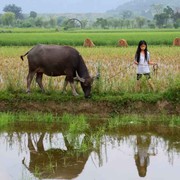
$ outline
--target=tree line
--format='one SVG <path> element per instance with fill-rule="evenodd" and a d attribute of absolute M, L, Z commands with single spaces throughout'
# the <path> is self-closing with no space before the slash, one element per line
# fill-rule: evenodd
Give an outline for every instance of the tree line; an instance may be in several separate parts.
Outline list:
<path fill-rule="evenodd" d="M 9 4 L 11 5 L 6 5 L 3 9 L 4 14 L 0 14 L 0 26 L 3 27 L 17 27 L 24 28 L 33 27 L 56 28 L 62 28 L 66 30 L 70 28 L 99 28 L 106 29 L 115 28 L 113 29 L 122 28 L 179 28 L 180 26 L 180 11 L 178 10 L 174 10 L 170 7 L 169 6 L 165 7 L 162 11 L 155 14 L 154 15 L 153 19 L 148 19 L 144 17 L 140 16 L 132 16 L 132 12 L 130 11 L 124 11 L 122 17 L 117 17 L 97 18 L 93 21 L 88 21 L 88 19 L 84 19 L 80 20 L 74 19 L 71 21 L 69 21 L 69 18 L 65 16 L 42 16 L 38 15 L 38 13 L 34 11 L 32 11 L 28 14 L 23 14 L 22 12 L 22 8 L 17 6 L 14 4 Z"/>

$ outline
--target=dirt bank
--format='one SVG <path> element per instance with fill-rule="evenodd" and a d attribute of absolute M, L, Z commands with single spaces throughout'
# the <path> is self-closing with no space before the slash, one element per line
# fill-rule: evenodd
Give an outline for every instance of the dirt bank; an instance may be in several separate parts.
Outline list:
<path fill-rule="evenodd" d="M 174 114 L 179 115 L 180 113 L 180 105 L 171 102 L 165 101 L 159 101 L 156 103 L 152 103 L 144 102 L 140 101 L 132 102 L 127 101 L 122 104 L 116 104 L 109 102 L 97 102 L 89 101 L 81 100 L 83 101 L 76 102 L 70 101 L 64 102 L 48 101 L 44 102 L 30 101 L 17 101 L 19 102 L 14 101 L 8 102 L 10 101 L 1 101 L 0 104 L 0 112 L 9 112 L 7 111 L 16 112 L 23 111 L 28 112 L 32 112 L 36 111 L 43 112 L 50 112 L 56 114 L 61 115 L 66 112 L 66 113 L 77 114 L 84 114 L 92 116 L 97 115 L 103 117 L 108 117 L 112 114 L 140 113 L 143 114 L 154 114 L 159 113 L 170 114 Z"/>

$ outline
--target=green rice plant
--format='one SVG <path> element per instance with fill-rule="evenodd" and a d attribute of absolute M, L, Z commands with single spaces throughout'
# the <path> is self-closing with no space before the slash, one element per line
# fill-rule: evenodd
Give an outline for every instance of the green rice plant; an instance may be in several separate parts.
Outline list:
<path fill-rule="evenodd" d="M 87 117 L 84 115 L 83 114 L 79 115 L 74 115 L 66 113 L 64 113 L 62 117 L 62 122 L 67 124 L 67 132 L 70 133 L 74 134 L 81 133 L 87 130 L 89 126 L 89 124 L 87 122 Z"/>
<path fill-rule="evenodd" d="M 37 112 L 33 114 L 34 115 L 30 117 L 32 117 L 32 121 L 41 122 L 51 122 L 55 121 L 55 120 L 54 116 L 50 113 L 41 113 Z"/>
<path fill-rule="evenodd" d="M 169 124 L 170 127 L 177 127 L 175 126 L 179 127 L 180 125 L 180 117 L 178 116 L 172 116 Z"/>
<path fill-rule="evenodd" d="M 71 119 L 74 119 L 74 116 L 72 114 L 64 113 L 62 116 L 62 122 L 65 123 L 69 123 L 73 120 Z"/>
<path fill-rule="evenodd" d="M 108 121 L 108 129 L 113 129 L 117 128 L 121 126 L 128 125 L 128 126 L 135 125 L 142 125 L 146 123 L 147 125 L 147 121 L 149 124 L 150 120 L 149 117 L 145 117 L 134 114 L 135 115 L 130 115 L 116 116 L 112 118 L 111 117 Z"/>
<path fill-rule="evenodd" d="M 0 45 L 3 46 L 31 46 L 37 44 L 56 44 L 76 46 L 82 46 L 85 39 L 88 38 L 92 39 L 96 46 L 117 46 L 117 43 L 119 39 L 126 39 L 129 45 L 137 45 L 139 40 L 142 39 L 146 39 L 149 45 L 172 45 L 173 39 L 178 38 L 180 34 L 177 30 L 157 31 L 148 30 L 144 31 L 141 30 L 137 31 L 132 30 L 130 31 L 119 31 L 115 30 L 105 31 L 81 31 L 55 32 L 45 30 L 44 33 L 43 33 L 39 31 L 25 32 L 16 33 L 18 32 L 10 33 L 0 33 L 0 40 L 1 38 Z"/>
<path fill-rule="evenodd" d="M 0 112 L 0 128 L 1 128 L 8 125 L 9 123 L 13 122 L 15 116 L 11 113 L 8 113 Z"/>
<path fill-rule="evenodd" d="M 35 166 L 34 172 L 34 176 L 37 177 L 41 178 L 40 177 L 42 176 L 42 172 L 40 171 L 39 167 Z"/>
<path fill-rule="evenodd" d="M 152 115 L 146 115 L 146 116 L 134 114 L 133 115 L 131 114 L 132 115 L 127 115 L 117 116 L 110 118 L 107 123 L 107 130 L 109 130 L 118 129 L 119 127 L 126 126 L 131 126 L 144 125 L 149 126 L 159 122 L 160 124 L 172 127 L 175 127 L 180 125 L 180 119 L 179 117 L 174 115 L 172 116 L 163 115 L 163 114 L 158 116 Z"/>
<path fill-rule="evenodd" d="M 80 116 L 76 116 L 72 119 L 70 125 L 69 123 L 69 127 L 68 132 L 71 133 L 80 133 L 84 132 L 89 128 L 89 124 L 87 122 L 87 118 L 83 115 L 78 115 Z"/>
<path fill-rule="evenodd" d="M 95 147 L 99 147 L 102 143 L 102 137 L 103 137 L 105 133 L 108 129 L 106 126 L 99 126 L 101 127 L 98 126 L 97 128 L 93 129 L 93 132 L 90 137 L 90 142 L 93 142 Z"/>
<path fill-rule="evenodd" d="M 80 153 L 84 153 L 88 151 L 89 149 L 89 147 L 87 143 L 82 142 L 81 145 L 81 146 L 78 151 Z"/>
<path fill-rule="evenodd" d="M 13 114 L 15 117 L 16 121 L 32 122 L 30 121 L 35 122 L 45 122 L 47 123 L 59 121 L 59 118 L 51 113 L 34 112 L 31 113 L 23 112 L 19 112 L 21 113 Z"/>

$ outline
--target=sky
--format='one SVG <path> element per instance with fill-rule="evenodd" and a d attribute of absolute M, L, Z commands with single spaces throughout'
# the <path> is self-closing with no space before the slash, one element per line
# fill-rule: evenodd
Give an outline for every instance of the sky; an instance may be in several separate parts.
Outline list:
<path fill-rule="evenodd" d="M 29 13 L 30 11 L 34 11 L 38 13 L 101 13 L 115 8 L 120 5 L 124 2 L 131 1 L 129 0 L 0 0 L 0 13 L 3 13 L 3 8 L 7 5 L 11 4 L 15 4 L 17 6 L 22 8 L 22 13 Z"/>

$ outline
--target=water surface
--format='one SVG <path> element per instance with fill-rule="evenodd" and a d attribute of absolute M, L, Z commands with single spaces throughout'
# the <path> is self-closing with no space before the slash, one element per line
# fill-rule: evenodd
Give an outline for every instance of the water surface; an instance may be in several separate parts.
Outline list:
<path fill-rule="evenodd" d="M 11 128 L 5 129 L 0 131 L 0 179 L 5 180 L 50 179 L 57 179 L 96 180 L 117 180 L 115 179 L 132 180 L 144 179 L 151 180 L 160 180 L 179 179 L 180 175 L 180 133 L 178 128 L 158 127 L 159 126 L 145 127 L 125 127 L 119 128 L 114 131 L 106 132 L 95 131 L 78 134 L 72 134 L 67 131 L 60 125 L 43 126 L 39 127 L 39 125 L 27 123 L 23 123 L 19 124 L 14 124 Z"/>

